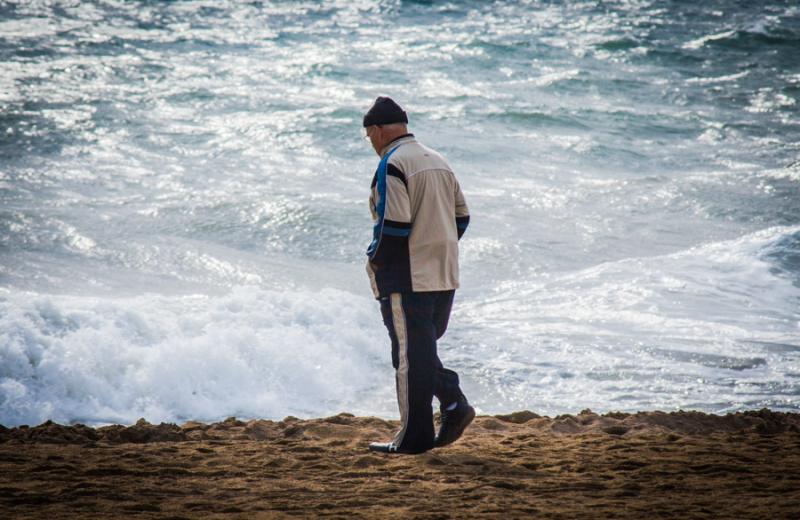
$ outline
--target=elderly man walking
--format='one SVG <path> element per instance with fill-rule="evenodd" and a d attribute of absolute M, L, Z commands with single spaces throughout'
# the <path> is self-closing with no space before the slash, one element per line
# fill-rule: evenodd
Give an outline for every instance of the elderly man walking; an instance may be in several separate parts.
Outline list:
<path fill-rule="evenodd" d="M 458 242 L 469 224 L 469 214 L 463 194 L 452 170 L 441 155 L 420 143 L 407 130 L 408 119 L 405 111 L 389 97 L 378 97 L 363 119 L 366 136 L 381 159 L 371 185 L 370 208 L 374 222 L 373 239 L 367 251 L 367 269 L 375 297 L 379 299 L 382 316 L 391 340 L 393 365 L 396 371 L 396 388 L 401 417 L 401 429 L 390 442 L 369 444 L 370 451 L 413 454 L 449 444 L 457 440 L 476 414 L 460 389 L 458 375 L 443 366 L 437 354 L 437 340 L 445 333 L 458 280 Z M 432 397 L 437 396 L 441 412 L 441 425 L 438 433 L 433 432 Z"/>

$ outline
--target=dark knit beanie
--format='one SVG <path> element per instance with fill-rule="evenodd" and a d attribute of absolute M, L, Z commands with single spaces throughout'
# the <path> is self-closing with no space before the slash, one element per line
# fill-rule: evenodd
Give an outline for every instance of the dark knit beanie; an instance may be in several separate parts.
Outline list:
<path fill-rule="evenodd" d="M 397 103 L 390 98 L 381 96 L 376 99 L 373 105 L 366 114 L 363 119 L 363 126 L 366 127 L 373 125 L 386 125 L 394 123 L 408 123 L 407 114 Z"/>

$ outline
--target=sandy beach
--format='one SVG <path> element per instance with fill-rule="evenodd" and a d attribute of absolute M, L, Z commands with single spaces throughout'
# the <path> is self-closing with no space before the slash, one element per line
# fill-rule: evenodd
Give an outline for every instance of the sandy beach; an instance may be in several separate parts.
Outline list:
<path fill-rule="evenodd" d="M 300 420 L 289 416 L 281 421 L 228 419 L 222 422 L 151 425 L 142 420 L 135 425 L 94 428 L 46 423 L 36 427 L 0 428 L 0 514 L 4 518 L 269 518 L 326 516 L 344 518 L 646 518 L 796 518 L 800 508 L 800 414 L 753 411 L 719 416 L 695 412 L 591 413 L 547 418 L 526 411 L 500 416 L 479 416 L 458 443 L 417 456 L 371 454 L 366 448 L 369 441 L 389 439 L 398 422 L 369 417 L 356 417 L 345 413 L 322 419 Z"/>

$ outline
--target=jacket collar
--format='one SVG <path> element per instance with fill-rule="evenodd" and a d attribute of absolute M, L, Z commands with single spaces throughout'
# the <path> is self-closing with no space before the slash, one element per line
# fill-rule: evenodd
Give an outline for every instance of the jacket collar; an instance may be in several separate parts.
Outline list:
<path fill-rule="evenodd" d="M 381 150 L 380 157 L 383 158 L 390 150 L 399 145 L 414 141 L 416 140 L 413 133 L 408 133 L 400 136 L 391 141 Z"/>

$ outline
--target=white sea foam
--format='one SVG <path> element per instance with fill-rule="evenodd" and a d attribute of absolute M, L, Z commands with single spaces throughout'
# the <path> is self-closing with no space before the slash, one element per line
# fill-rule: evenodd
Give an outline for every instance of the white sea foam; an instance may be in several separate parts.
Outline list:
<path fill-rule="evenodd" d="M 532 83 L 537 86 L 548 86 L 563 81 L 577 77 L 580 75 L 580 70 L 576 69 L 571 69 L 567 70 L 550 72 L 545 72 L 532 80 Z"/>
<path fill-rule="evenodd" d="M 746 77 L 749 73 L 749 71 L 742 71 L 742 72 L 720 76 L 712 77 L 700 77 L 690 78 L 686 80 L 687 83 L 692 84 L 701 84 L 703 85 L 708 84 L 728 82 L 737 80 Z"/>
<path fill-rule="evenodd" d="M 529 402 L 541 401 L 553 413 L 567 407 L 580 394 L 586 405 L 608 410 L 611 406 L 634 410 L 648 402 L 667 409 L 717 402 L 707 410 L 724 411 L 764 402 L 763 390 L 744 391 L 746 385 L 781 380 L 800 367 L 800 313 L 785 311 L 800 299 L 800 288 L 775 270 L 774 264 L 762 255 L 783 237 L 800 232 L 800 227 L 775 227 L 733 240 L 714 243 L 663 256 L 625 259 L 555 276 L 544 276 L 537 280 L 509 282 L 498 288 L 495 296 L 466 304 L 458 318 L 484 331 L 474 359 L 481 365 L 482 391 L 503 403 L 502 408 L 510 410 Z M 794 407 L 800 402 L 791 382 L 772 387 L 773 396 L 781 396 L 781 406 Z M 759 343 L 788 344 L 797 352 L 791 356 L 769 354 Z M 753 309 L 744 317 L 741 308 Z M 732 378 L 738 383 L 733 387 L 728 384 Z"/>
<path fill-rule="evenodd" d="M 730 30 L 704 36 L 687 42 L 682 46 L 686 49 L 696 50 L 701 49 L 705 44 L 709 42 L 723 39 L 728 38 L 736 34 L 736 30 Z"/>
<path fill-rule="evenodd" d="M 129 423 L 142 416 L 152 421 L 178 421 L 190 418 L 212 420 L 231 415 L 246 417 L 320 416 L 346 410 L 367 413 L 395 414 L 388 340 L 373 300 L 337 290 L 285 292 L 266 291 L 252 287 L 237 287 L 224 296 L 212 297 L 199 295 L 176 297 L 149 295 L 122 299 L 60 296 L 5 292 L 0 301 L 0 425 L 32 424 L 51 419 L 63 422 Z"/>

